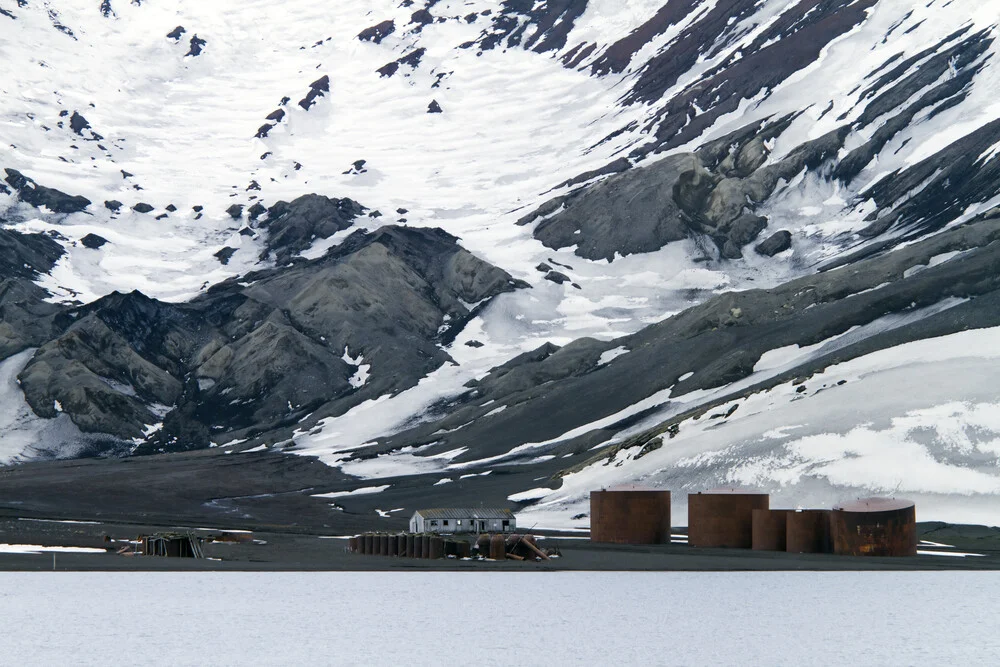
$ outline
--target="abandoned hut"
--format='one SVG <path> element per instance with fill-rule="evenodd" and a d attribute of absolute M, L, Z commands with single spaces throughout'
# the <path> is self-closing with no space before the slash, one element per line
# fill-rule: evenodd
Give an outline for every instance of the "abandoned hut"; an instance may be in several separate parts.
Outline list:
<path fill-rule="evenodd" d="M 410 521 L 410 533 L 462 533 L 511 532 L 516 529 L 516 520 L 514 514 L 508 509 L 482 508 L 449 508 L 416 510 Z"/>

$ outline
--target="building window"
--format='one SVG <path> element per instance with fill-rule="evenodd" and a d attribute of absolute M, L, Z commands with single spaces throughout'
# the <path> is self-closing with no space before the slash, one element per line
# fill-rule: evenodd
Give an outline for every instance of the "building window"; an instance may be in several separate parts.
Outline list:
<path fill-rule="evenodd" d="M 449 525 L 449 520 L 443 520 L 443 525 L 444 527 L 448 527 Z"/>
<path fill-rule="evenodd" d="M 510 528 L 510 524 L 509 520 L 503 520 L 502 525 L 502 527 L 504 531 L 508 531 Z"/>
<path fill-rule="evenodd" d="M 431 527 L 437 527 L 438 525 L 438 521 L 436 520 L 432 520 L 430 523 Z"/>

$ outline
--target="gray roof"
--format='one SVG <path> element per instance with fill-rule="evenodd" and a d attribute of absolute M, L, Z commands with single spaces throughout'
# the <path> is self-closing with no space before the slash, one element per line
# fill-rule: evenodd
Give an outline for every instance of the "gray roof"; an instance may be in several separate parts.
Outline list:
<path fill-rule="evenodd" d="M 479 508 L 447 508 L 425 509 L 417 510 L 415 514 L 427 519 L 514 519 L 514 516 L 510 509 L 503 508 L 481 507 Z"/>

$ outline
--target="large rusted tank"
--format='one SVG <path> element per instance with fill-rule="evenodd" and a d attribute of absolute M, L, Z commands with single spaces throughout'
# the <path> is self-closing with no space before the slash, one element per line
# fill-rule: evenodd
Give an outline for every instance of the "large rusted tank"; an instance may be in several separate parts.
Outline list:
<path fill-rule="evenodd" d="M 831 553 L 832 549 L 831 545 L 830 526 L 831 510 L 796 510 L 787 513 L 786 528 L 786 550 L 790 553 Z"/>
<path fill-rule="evenodd" d="M 631 485 L 590 492 L 591 542 L 629 544 L 669 544 L 671 532 L 671 497 L 669 491 Z"/>
<path fill-rule="evenodd" d="M 750 549 L 753 545 L 752 516 L 753 509 L 769 509 L 769 494 L 744 489 L 732 488 L 723 488 L 688 495 L 688 541 L 690 546 L 699 547 L 721 547 Z"/>
<path fill-rule="evenodd" d="M 422 543 L 421 548 L 421 557 L 425 559 L 431 558 L 431 545 L 432 535 L 426 534 L 421 536 Z"/>
<path fill-rule="evenodd" d="M 462 539 L 457 542 L 456 556 L 459 558 L 467 558 L 471 556 L 471 543 Z"/>
<path fill-rule="evenodd" d="M 378 536 L 379 542 L 379 555 L 383 556 L 387 556 L 389 553 L 389 535 L 383 534 Z"/>
<path fill-rule="evenodd" d="M 488 556 L 490 543 L 490 534 L 479 534 L 476 541 L 476 548 L 479 554 L 484 557 Z"/>
<path fill-rule="evenodd" d="M 405 556 L 408 557 L 413 558 L 417 557 L 416 552 L 416 537 L 413 533 L 406 534 L 406 551 Z"/>
<path fill-rule="evenodd" d="M 493 534 L 490 539 L 489 548 L 489 558 L 496 560 L 506 560 L 506 540 L 504 534 Z"/>
<path fill-rule="evenodd" d="M 349 537 L 348 544 L 348 551 L 355 554 L 358 550 L 358 538 L 355 536 Z"/>
<path fill-rule="evenodd" d="M 786 551 L 786 516 L 790 510 L 752 509 L 752 549 L 756 550 L 777 551 Z"/>
<path fill-rule="evenodd" d="M 429 559 L 439 559 L 444 558 L 444 539 L 437 536 L 432 536 L 430 540 Z"/>
<path fill-rule="evenodd" d="M 398 535 L 388 535 L 388 546 L 387 555 L 394 557 L 398 555 Z"/>
<path fill-rule="evenodd" d="M 400 534 L 396 536 L 397 543 L 397 547 L 396 556 L 402 557 L 406 555 L 406 534 Z"/>
<path fill-rule="evenodd" d="M 362 553 L 368 555 L 372 555 L 374 552 L 374 535 L 367 533 L 363 537 L 363 549 Z"/>
<path fill-rule="evenodd" d="M 417 534 L 414 539 L 414 555 L 413 557 L 422 559 L 426 557 L 424 550 L 424 542 L 423 535 Z"/>
<path fill-rule="evenodd" d="M 831 514 L 831 529 L 834 553 L 840 555 L 893 557 L 898 556 L 916 556 L 917 540 L 915 506 L 912 501 L 902 499 L 880 498 L 868 498 L 835 506 Z"/>

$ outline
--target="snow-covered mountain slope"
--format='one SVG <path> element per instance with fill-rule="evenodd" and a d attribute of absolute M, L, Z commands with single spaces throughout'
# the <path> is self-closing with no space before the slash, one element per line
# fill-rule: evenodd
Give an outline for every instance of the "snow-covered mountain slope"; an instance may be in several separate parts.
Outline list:
<path fill-rule="evenodd" d="M 27 267 L 2 292 L 4 373 L 19 376 L 28 404 L 5 392 L 5 411 L 21 431 L 49 427 L 27 413 L 73 423 L 47 453 L 181 449 L 248 440 L 311 454 L 363 480 L 407 474 L 482 474 L 496 465 L 528 465 L 566 485 L 538 506 L 576 516 L 589 461 L 683 413 L 716 403 L 779 395 L 792 378 L 945 335 L 1000 325 L 992 315 L 1000 193 L 1000 106 L 996 102 L 999 3 L 994 0 L 685 0 L 450 0 L 314 3 L 0 0 L 0 53 L 9 65 L 0 80 L 0 205 L 5 263 Z M 722 429 L 692 440 L 690 452 L 737 448 L 725 464 L 698 467 L 663 458 L 659 479 L 682 486 L 736 478 L 765 455 L 781 470 L 801 470 L 784 439 L 751 446 Z M 966 393 L 950 387 L 886 407 L 882 419 L 906 419 L 954 401 L 985 402 L 972 385 Z M 785 488 L 820 503 L 860 489 L 887 490 L 864 475 Z M 816 437 L 853 429 L 848 408 L 811 401 L 810 428 Z M 1000 459 L 974 447 L 976 454 L 953 464 L 990 477 Z M 897 485 L 941 504 L 951 491 L 931 490 L 914 471 Z M 628 455 L 611 475 L 621 481 L 651 474 Z M 946 457 L 950 442 L 940 433 L 923 437 L 930 457 Z M 905 441 L 907 434 L 870 416 L 870 432 Z M 43 242 L 59 246 L 42 260 L 20 257 Z M 294 378 L 309 382 L 309 401 L 294 400 Z M 740 480 L 774 488 L 787 479 L 776 475 Z M 405 227 L 435 228 L 433 248 Z M 773 361 L 792 346 L 815 351 Z M 428 257 L 453 257 L 440 274 Z M 27 444 L 6 459 L 35 456 Z M 234 395 L 248 408 L 221 407 Z M 359 237 L 388 223 L 393 231 Z M 382 265 L 371 253 L 389 247 Z"/>

